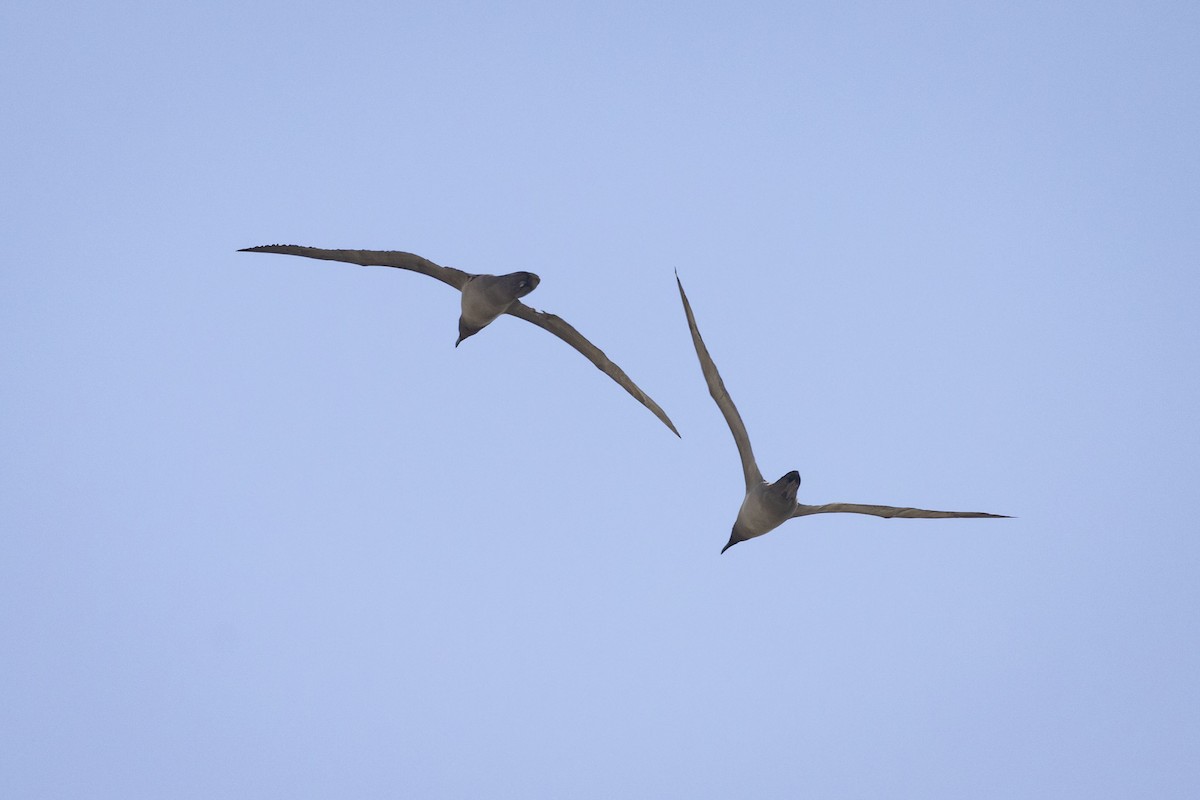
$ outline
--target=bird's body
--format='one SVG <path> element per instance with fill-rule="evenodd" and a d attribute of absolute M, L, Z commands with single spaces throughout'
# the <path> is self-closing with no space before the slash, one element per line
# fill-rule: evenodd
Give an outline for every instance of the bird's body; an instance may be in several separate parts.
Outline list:
<path fill-rule="evenodd" d="M 774 483 L 765 481 L 757 465 L 745 426 L 700 335 L 689 301 L 677 275 L 677 282 L 693 342 L 710 393 L 724 417 L 733 435 L 742 464 L 746 493 L 734 524 L 729 541 L 721 552 L 738 543 L 767 533 L 794 517 L 823 513 L 856 513 L 884 517 L 925 518 L 972 518 L 987 517 L 997 518 L 1005 516 L 980 512 L 935 511 L 906 507 L 837 503 L 821 505 L 807 505 L 798 503 L 796 498 L 801 479 L 798 471 L 790 471 Z"/>
<path fill-rule="evenodd" d="M 731 544 L 726 545 L 726 549 L 737 541 L 742 541 L 762 535 L 778 527 L 791 518 L 796 507 L 796 497 L 800 481 L 798 473 L 793 472 L 786 475 L 774 484 L 760 481 L 748 488 L 734 524 Z"/>
<path fill-rule="evenodd" d="M 598 348 L 560 317 L 528 307 L 520 299 L 537 287 L 541 278 L 530 272 L 517 272 L 504 275 L 473 274 L 437 264 L 417 255 L 400 251 L 338 250 L 289 245 L 269 245 L 243 249 L 239 252 L 259 252 L 291 255 L 371 266 L 385 266 L 417 272 L 438 279 L 462 292 L 458 337 L 455 346 L 484 328 L 503 314 L 509 314 L 541 327 L 573 347 L 647 408 L 678 436 L 678 432 L 665 412 Z"/>
<path fill-rule="evenodd" d="M 500 276 L 486 275 L 474 275 L 463 285 L 459 326 L 460 335 L 455 346 L 481 330 L 503 314 L 509 311 L 519 299 L 533 291 L 541 280 L 537 275 L 527 272 L 518 272 Z"/>

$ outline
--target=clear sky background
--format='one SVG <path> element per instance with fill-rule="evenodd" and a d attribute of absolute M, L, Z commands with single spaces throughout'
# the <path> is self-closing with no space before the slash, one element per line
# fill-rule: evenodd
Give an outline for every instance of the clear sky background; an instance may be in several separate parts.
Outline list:
<path fill-rule="evenodd" d="M 0 796 L 15 798 L 526 797 L 1192 798 L 1200 792 L 1200 546 L 1196 518 L 1200 393 L 1200 7 L 1193 3 L 488 4 L 482 3 L 11 3 L 0 15 L 0 217 Z M 543 279 L 529 304 L 562 315 L 618 362 L 676 421 L 682 440 L 554 336 L 507 316 L 455 350 L 458 294 L 436 280 L 392 270 L 234 251 L 270 242 L 411 251 L 472 272 L 536 271 Z M 854 515 L 809 516 L 720 555 L 743 494 L 734 441 L 704 385 L 673 279 L 677 269 L 769 479 L 798 468 L 803 502 L 855 501 L 1014 514 L 1014 520 L 886 520 Z"/>

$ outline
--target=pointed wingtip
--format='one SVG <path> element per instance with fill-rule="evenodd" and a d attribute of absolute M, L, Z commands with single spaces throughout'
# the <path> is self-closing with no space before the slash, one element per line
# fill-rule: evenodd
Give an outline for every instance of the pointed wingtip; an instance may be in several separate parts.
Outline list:
<path fill-rule="evenodd" d="M 680 278 L 676 272 L 676 277 L 677 287 L 686 311 L 690 311 L 690 305 Z"/>
<path fill-rule="evenodd" d="M 683 438 L 673 423 L 660 408 L 653 408 L 651 409 L 664 425 L 679 438 Z"/>

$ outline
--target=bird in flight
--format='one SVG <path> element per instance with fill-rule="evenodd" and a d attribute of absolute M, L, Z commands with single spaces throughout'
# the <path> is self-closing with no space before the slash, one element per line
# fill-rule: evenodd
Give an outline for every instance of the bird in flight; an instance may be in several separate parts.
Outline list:
<path fill-rule="evenodd" d="M 267 245 L 238 250 L 242 252 L 274 253 L 345 262 L 365 266 L 383 266 L 409 270 L 435 278 L 457 289 L 462 293 L 457 346 L 465 339 L 477 333 L 501 315 L 507 313 L 545 329 L 573 347 L 651 411 L 678 437 L 678 432 L 666 413 L 599 349 L 560 317 L 528 307 L 520 299 L 534 290 L 541 279 L 531 272 L 517 272 L 504 275 L 473 274 L 454 268 L 441 266 L 414 254 L 398 251 L 352 250 L 323 249 L 292 245 Z"/>
<path fill-rule="evenodd" d="M 934 511 L 914 508 L 846 503 L 833 503 L 821 505 L 806 505 L 797 502 L 797 493 L 801 480 L 798 471 L 790 471 L 774 483 L 767 483 L 758 468 L 745 426 L 700 335 L 689 301 L 677 274 L 677 282 L 692 338 L 708 389 L 724 417 L 733 435 L 742 463 L 746 493 L 734 524 L 730 538 L 721 553 L 738 543 L 768 533 L 791 518 L 814 514 L 843 512 L 865 514 L 888 518 L 1006 518 L 1002 515 L 977 512 Z"/>

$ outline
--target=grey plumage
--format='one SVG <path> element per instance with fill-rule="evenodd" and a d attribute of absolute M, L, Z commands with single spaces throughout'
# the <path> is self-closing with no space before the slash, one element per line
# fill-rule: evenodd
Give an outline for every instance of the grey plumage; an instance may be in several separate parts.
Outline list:
<path fill-rule="evenodd" d="M 935 511 L 915 508 L 842 503 L 807 505 L 798 503 L 796 497 L 801 481 L 798 471 L 791 471 L 770 485 L 764 480 L 756 462 L 745 426 L 701 337 L 689 302 L 677 274 L 677 283 L 694 345 L 708 389 L 730 428 L 742 463 L 746 492 L 728 542 L 721 552 L 738 543 L 767 533 L 791 518 L 821 513 L 858 513 L 890 518 L 1002 518 L 1006 515 L 973 512 Z"/>
<path fill-rule="evenodd" d="M 573 347 L 653 413 L 678 437 L 678 432 L 666 413 L 599 349 L 565 321 L 555 315 L 536 310 L 522 303 L 519 299 L 532 291 L 541 280 L 531 272 L 518 272 L 500 276 L 468 273 L 454 268 L 442 266 L 414 254 L 398 251 L 352 250 L 323 249 L 293 245 L 268 245 L 242 249 L 238 252 L 273 253 L 344 262 L 366 266 L 385 266 L 413 271 L 432 277 L 457 289 L 462 293 L 462 300 L 457 345 L 506 313 L 541 327 Z"/>

